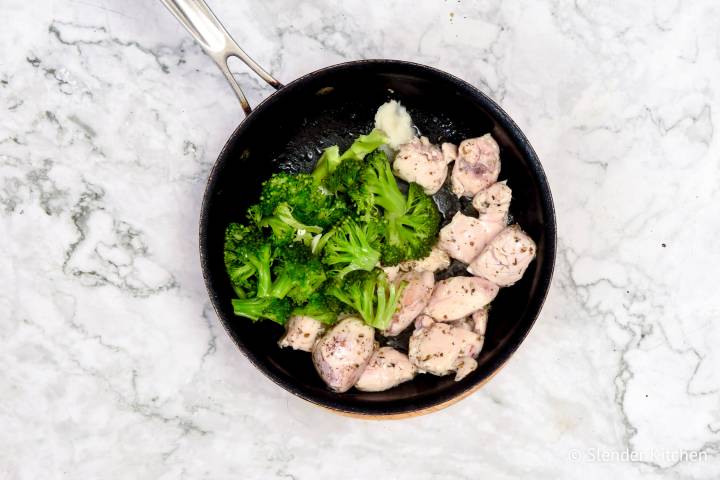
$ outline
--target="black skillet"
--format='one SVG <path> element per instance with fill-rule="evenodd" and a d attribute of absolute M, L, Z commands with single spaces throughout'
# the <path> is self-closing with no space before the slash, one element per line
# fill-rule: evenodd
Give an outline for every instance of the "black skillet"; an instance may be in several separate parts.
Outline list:
<path fill-rule="evenodd" d="M 218 64 L 238 96 L 247 117 L 230 136 L 210 174 L 203 201 L 200 220 L 200 251 L 203 273 L 210 298 L 225 329 L 248 359 L 275 383 L 303 399 L 341 413 L 371 417 L 401 417 L 437 410 L 473 392 L 501 368 L 526 336 L 538 316 L 550 284 L 555 258 L 556 228 L 552 198 L 543 169 L 528 140 L 508 115 L 494 102 L 467 82 L 433 68 L 408 62 L 385 60 L 366 60 L 343 63 L 312 72 L 284 86 L 251 60 L 238 46 L 202 0 L 161 0 Z M 423 375 L 388 391 L 376 393 L 350 392 L 339 394 L 328 391 L 315 371 L 308 353 L 279 348 L 276 343 L 283 329 L 272 322 L 253 322 L 233 316 L 230 300 L 234 297 L 223 263 L 224 230 L 229 222 L 244 220 L 246 208 L 257 201 L 261 182 L 277 171 L 300 172 L 311 170 L 323 147 L 337 144 L 344 149 L 356 135 L 370 131 L 377 106 L 393 98 L 407 107 L 417 128 L 434 143 L 454 142 L 490 132 L 501 146 L 502 179 L 506 179 L 513 192 L 511 215 L 536 242 L 538 255 L 520 282 L 502 290 L 492 304 L 484 347 L 478 360 L 479 368 L 458 383 L 450 377 Z M 226 64 L 229 56 L 237 56 L 278 91 L 252 110 Z M 457 200 L 446 188 L 434 197 L 447 221 L 459 209 L 470 209 L 468 202 Z M 465 274 L 457 263 L 440 275 Z"/>

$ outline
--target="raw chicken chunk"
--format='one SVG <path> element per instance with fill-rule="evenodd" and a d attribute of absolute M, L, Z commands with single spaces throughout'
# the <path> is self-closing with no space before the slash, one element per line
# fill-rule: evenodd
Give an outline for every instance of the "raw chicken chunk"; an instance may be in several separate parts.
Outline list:
<path fill-rule="evenodd" d="M 428 195 L 433 195 L 439 190 L 445 181 L 448 171 L 447 162 L 439 147 L 430 143 L 426 137 L 414 139 L 401 147 L 395 158 L 393 169 L 397 176 L 409 182 L 414 182 L 420 185 Z"/>
<path fill-rule="evenodd" d="M 472 262 L 468 267 L 468 271 L 473 274 L 485 278 L 502 287 L 509 286 L 521 279 L 528 266 L 535 257 L 536 251 L 535 242 L 517 225 L 511 225 L 505 229 L 494 238 Z"/>
<path fill-rule="evenodd" d="M 504 180 L 493 184 L 477 193 L 473 199 L 472 203 L 474 207 L 479 213 L 479 218 L 484 221 L 495 222 L 506 227 L 508 213 L 512 197 L 512 192 Z"/>
<path fill-rule="evenodd" d="M 387 330 L 382 333 L 386 336 L 395 336 L 402 332 L 420 314 L 427 304 L 432 293 L 435 282 L 432 272 L 413 272 L 399 273 L 395 279 L 396 284 L 403 281 L 408 282 L 399 301 L 399 305 L 397 310 L 393 316 Z"/>
<path fill-rule="evenodd" d="M 477 364 L 474 359 L 479 354 L 482 344 L 480 336 L 471 331 L 455 327 L 446 323 L 431 322 L 425 321 L 425 325 L 414 331 L 409 342 L 409 359 L 417 368 L 419 372 L 425 372 L 437 375 L 444 375 L 457 371 L 456 380 L 460 379 L 476 368 Z"/>
<path fill-rule="evenodd" d="M 485 188 L 496 182 L 500 172 L 500 153 L 499 146 L 489 133 L 480 137 L 464 140 L 459 146 L 457 159 L 455 163 L 452 175 L 452 190 L 458 196 L 472 197 Z"/>
<path fill-rule="evenodd" d="M 317 338 L 323 331 L 323 325 L 320 321 L 308 316 L 291 316 L 287 322 L 285 335 L 280 339 L 278 343 L 280 347 L 290 347 L 296 350 L 300 350 L 310 352 Z"/>
<path fill-rule="evenodd" d="M 504 223 L 500 223 L 493 221 L 486 221 L 465 215 L 458 211 L 453 217 L 450 223 L 441 229 L 439 233 L 439 241 L 438 245 L 452 257 L 464 263 L 470 263 L 482 250 L 487 243 L 505 227 Z"/>
<path fill-rule="evenodd" d="M 382 347 L 374 352 L 367 366 L 360 377 L 355 386 L 358 390 L 370 392 L 375 392 L 387 390 L 413 378 L 415 374 L 415 368 L 406 355 L 390 347 Z"/>
<path fill-rule="evenodd" d="M 498 286 L 483 278 L 457 276 L 437 282 L 435 288 L 423 312 L 438 321 L 447 322 L 462 319 L 490 303 L 498 293 Z"/>
<path fill-rule="evenodd" d="M 313 363 L 320 376 L 330 389 L 339 393 L 347 391 L 356 383 L 371 357 L 374 349 L 374 329 L 355 317 L 348 317 L 341 321 L 330 330 L 321 339 L 317 341 L 312 350 Z"/>

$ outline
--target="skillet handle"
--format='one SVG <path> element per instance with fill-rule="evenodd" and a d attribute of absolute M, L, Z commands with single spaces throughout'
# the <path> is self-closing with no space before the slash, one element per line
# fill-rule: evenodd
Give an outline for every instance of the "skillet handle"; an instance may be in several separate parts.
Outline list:
<path fill-rule="evenodd" d="M 244 93 L 229 69 L 227 63 L 228 57 L 237 57 L 271 86 L 277 89 L 281 88 L 282 84 L 274 78 L 243 51 L 227 31 L 211 10 L 204 0 L 160 0 L 180 22 L 218 66 L 234 91 L 246 115 L 251 112 L 251 108 Z"/>

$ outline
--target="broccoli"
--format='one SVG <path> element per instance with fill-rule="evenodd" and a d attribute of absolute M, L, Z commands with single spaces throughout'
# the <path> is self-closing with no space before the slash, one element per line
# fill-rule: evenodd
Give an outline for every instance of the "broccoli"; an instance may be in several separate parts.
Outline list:
<path fill-rule="evenodd" d="M 292 305 L 289 299 L 265 298 L 248 298 L 232 299 L 233 310 L 235 315 L 245 317 L 255 321 L 262 319 L 269 319 L 281 325 L 285 325 L 292 311 Z"/>
<path fill-rule="evenodd" d="M 255 319 L 268 304 L 268 318 L 280 323 L 281 317 L 276 314 L 280 304 L 259 301 L 273 298 L 288 302 L 288 308 L 292 308 L 292 301 L 299 303 L 305 302 L 311 294 L 325 282 L 326 278 L 324 267 L 320 259 L 313 256 L 308 248 L 300 244 L 293 244 L 280 247 L 275 246 L 256 229 L 234 223 L 226 229 L 225 254 L 225 263 L 234 289 L 243 302 L 233 304 L 237 314 Z"/>
<path fill-rule="evenodd" d="M 275 245 L 282 246 L 289 244 L 295 241 L 301 242 L 308 247 L 312 243 L 314 235 L 322 233 L 322 228 L 317 226 L 310 226 L 302 223 L 294 217 L 292 208 L 284 201 L 276 207 L 272 216 L 266 217 L 258 217 L 259 208 L 251 207 L 248 211 L 248 216 L 260 227 L 270 227 L 272 231 L 272 239 Z"/>
<path fill-rule="evenodd" d="M 349 218 L 333 228 L 327 237 L 320 240 L 324 241 L 323 254 L 323 260 L 325 264 L 335 267 L 338 278 L 342 278 L 350 272 L 357 270 L 369 271 L 376 267 L 380 259 L 380 252 L 377 247 L 378 238 L 380 233 L 376 222 L 372 222 L 360 224 Z"/>
<path fill-rule="evenodd" d="M 343 161 L 348 159 L 361 160 L 368 154 L 372 152 L 382 145 L 387 143 L 388 139 L 381 130 L 375 129 L 366 135 L 360 135 L 344 153 L 340 155 L 338 146 L 333 146 L 326 148 L 317 163 L 312 175 L 316 182 L 320 183 L 330 175 Z"/>
<path fill-rule="evenodd" d="M 224 253 L 224 261 L 233 289 L 239 297 L 244 297 L 248 291 L 254 288 L 252 280 L 255 270 L 253 266 L 245 262 L 245 259 L 238 255 L 237 251 L 244 236 L 246 227 L 235 223 L 231 223 L 226 230 Z"/>
<path fill-rule="evenodd" d="M 388 281 L 387 277 L 381 269 L 375 269 L 369 272 L 363 271 L 357 271 L 347 275 L 343 281 L 334 281 L 327 289 L 328 294 L 333 296 L 359 313 L 365 323 L 375 328 L 383 330 L 387 328 L 397 308 L 400 297 L 406 285 L 404 281 L 398 286 Z"/>
<path fill-rule="evenodd" d="M 395 265 L 406 260 L 423 258 L 429 255 L 432 247 L 436 241 L 440 222 L 440 214 L 432 198 L 426 194 L 418 184 L 410 183 L 408 191 L 406 209 L 404 215 L 385 215 L 386 220 L 385 237 L 386 241 L 383 245 L 382 252 L 383 263 L 387 265 Z"/>
<path fill-rule="evenodd" d="M 385 228 L 382 256 L 383 264 L 394 265 L 405 260 L 423 258 L 428 254 L 435 241 L 439 229 L 440 215 L 431 197 L 424 193 L 419 185 L 410 183 L 407 198 L 400 190 L 384 151 L 376 150 L 363 161 L 350 159 L 342 162 L 326 182 L 329 188 L 346 192 L 356 206 L 357 212 L 362 218 L 374 218 L 381 214 Z"/>
<path fill-rule="evenodd" d="M 336 323 L 338 315 L 342 309 L 341 303 L 333 296 L 329 295 L 322 291 L 318 291 L 310 295 L 306 304 L 296 307 L 291 314 L 307 316 L 329 325 Z"/>
<path fill-rule="evenodd" d="M 297 303 L 304 303 L 313 292 L 319 288 L 327 279 L 322 262 L 316 257 L 312 256 L 308 248 L 295 244 L 278 249 L 277 257 L 272 270 L 273 278 L 267 289 L 262 291 L 258 288 L 258 296 L 269 296 L 277 298 L 283 298 L 288 297 Z"/>
<path fill-rule="evenodd" d="M 260 286 L 270 282 L 270 266 L 272 262 L 272 251 L 271 246 L 257 229 L 232 222 L 226 229 L 224 253 L 225 264 L 234 289 L 238 296 L 243 297 L 255 293 Z"/>
<path fill-rule="evenodd" d="M 276 173 L 263 183 L 259 205 L 248 210 L 248 216 L 253 220 L 263 217 L 273 216 L 277 207 L 282 203 L 286 203 L 291 207 L 293 215 L 300 223 L 325 228 L 332 226 L 347 215 L 349 211 L 343 198 L 331 194 L 315 181 L 311 174 L 300 174 Z"/>

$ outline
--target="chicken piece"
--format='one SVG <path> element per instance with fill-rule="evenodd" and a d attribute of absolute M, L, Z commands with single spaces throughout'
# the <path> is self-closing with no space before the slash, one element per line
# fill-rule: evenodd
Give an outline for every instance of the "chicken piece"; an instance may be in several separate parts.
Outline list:
<path fill-rule="evenodd" d="M 386 336 L 395 336 L 402 332 L 420 314 L 427 304 L 433 291 L 435 280 L 432 272 L 416 272 L 412 271 L 398 274 L 394 282 L 398 284 L 403 281 L 408 282 L 401 296 L 398 309 L 393 316 L 387 330 L 381 333 Z"/>
<path fill-rule="evenodd" d="M 484 337 L 486 331 L 488 318 L 488 309 L 489 308 L 485 307 L 473 313 L 471 317 L 472 330 L 478 334 Z"/>
<path fill-rule="evenodd" d="M 443 227 L 439 233 L 439 240 L 438 245 L 452 257 L 464 263 L 469 263 L 480 253 L 487 243 L 499 233 L 505 226 L 504 222 L 503 224 L 492 221 L 486 221 L 465 215 L 458 211 L 453 217 L 450 223 Z"/>
<path fill-rule="evenodd" d="M 381 267 L 390 281 L 394 281 L 398 274 L 405 272 L 415 271 L 420 272 L 435 272 L 449 267 L 451 261 L 449 255 L 443 250 L 437 246 L 433 246 L 428 256 L 424 258 L 416 260 L 409 260 L 401 263 L 395 266 L 389 266 Z"/>
<path fill-rule="evenodd" d="M 318 373 L 331 390 L 341 393 L 351 388 L 358 380 L 373 353 L 374 347 L 374 329 L 356 317 L 346 317 L 331 329 L 319 340 L 315 344 L 312 350 L 313 362 Z"/>
<path fill-rule="evenodd" d="M 476 360 L 472 358 L 468 357 L 463 357 L 457 360 L 456 367 L 456 375 L 454 380 L 457 382 L 464 378 L 470 373 L 476 369 L 478 365 Z"/>
<path fill-rule="evenodd" d="M 498 286 L 483 278 L 456 276 L 437 282 L 429 301 L 423 312 L 437 321 L 444 322 L 450 322 L 464 318 L 488 304 L 495 298 L 499 290 Z"/>
<path fill-rule="evenodd" d="M 420 185 L 428 195 L 433 195 L 440 189 L 445 181 L 448 172 L 447 163 L 441 151 L 437 146 L 430 143 L 426 137 L 414 139 L 401 147 L 395 158 L 393 166 L 394 171 L 397 176 L 408 182 L 414 182 Z"/>
<path fill-rule="evenodd" d="M 408 271 L 412 270 L 419 271 L 435 272 L 447 268 L 450 264 L 450 259 L 447 253 L 438 246 L 433 246 L 428 256 L 421 259 L 402 262 L 399 266 L 401 271 Z"/>
<path fill-rule="evenodd" d="M 452 174 L 452 190 L 458 196 L 472 197 L 496 181 L 500 172 L 500 153 L 499 146 L 489 133 L 480 137 L 465 140 L 459 144 L 458 155 Z"/>
<path fill-rule="evenodd" d="M 473 332 L 444 323 L 428 322 L 429 326 L 424 326 L 414 331 L 409 342 L 409 359 L 419 371 L 443 376 L 452 372 L 457 372 L 457 381 L 475 368 L 468 369 L 473 364 L 477 365 L 474 359 L 479 353 L 482 343 L 480 336 Z"/>
<path fill-rule="evenodd" d="M 388 281 L 393 282 L 395 281 L 401 270 L 400 266 L 401 264 L 397 265 L 391 266 L 384 266 L 380 267 L 384 272 L 388 280 Z"/>
<path fill-rule="evenodd" d="M 433 318 L 427 315 L 423 314 L 419 315 L 414 322 L 415 326 L 415 330 L 428 327 L 432 325 L 435 321 Z"/>
<path fill-rule="evenodd" d="M 362 373 L 355 386 L 358 390 L 370 392 L 377 392 L 387 390 L 413 378 L 415 374 L 415 368 L 406 355 L 390 347 L 382 347 L 374 352 L 368 364 Z"/>
<path fill-rule="evenodd" d="M 536 243 L 516 224 L 506 228 L 494 238 L 472 262 L 467 269 L 470 273 L 487 279 L 501 287 L 509 286 L 521 279 L 528 266 L 536 256 Z"/>
<path fill-rule="evenodd" d="M 441 144 L 441 149 L 444 160 L 448 164 L 457 159 L 458 150 L 457 146 L 451 143 L 445 143 Z"/>
<path fill-rule="evenodd" d="M 479 219 L 486 221 L 495 222 L 506 227 L 508 213 L 512 197 L 512 190 L 507 185 L 505 181 L 495 183 L 477 193 L 473 199 L 472 204 L 475 209 L 479 212 Z"/>
<path fill-rule="evenodd" d="M 281 347 L 290 347 L 296 350 L 300 350 L 310 352 L 317 338 L 324 330 L 323 324 L 319 321 L 309 316 L 300 316 L 296 315 L 290 317 L 287 323 L 285 335 L 279 340 L 278 345 Z"/>

